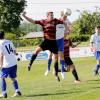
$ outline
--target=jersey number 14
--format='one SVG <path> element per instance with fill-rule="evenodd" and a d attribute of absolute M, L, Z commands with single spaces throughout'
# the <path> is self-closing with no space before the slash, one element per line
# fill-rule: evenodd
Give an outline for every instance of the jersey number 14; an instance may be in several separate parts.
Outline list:
<path fill-rule="evenodd" d="M 6 49 L 9 55 L 10 54 L 13 52 L 12 46 L 11 48 L 10 44 L 6 45 L 5 46 Z"/>

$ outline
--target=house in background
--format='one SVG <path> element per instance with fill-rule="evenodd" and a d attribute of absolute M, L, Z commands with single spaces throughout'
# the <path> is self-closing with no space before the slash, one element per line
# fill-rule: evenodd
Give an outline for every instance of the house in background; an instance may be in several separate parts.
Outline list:
<path fill-rule="evenodd" d="M 23 39 L 28 39 L 39 38 L 43 38 L 43 32 L 31 32 L 26 35 L 20 38 Z"/>

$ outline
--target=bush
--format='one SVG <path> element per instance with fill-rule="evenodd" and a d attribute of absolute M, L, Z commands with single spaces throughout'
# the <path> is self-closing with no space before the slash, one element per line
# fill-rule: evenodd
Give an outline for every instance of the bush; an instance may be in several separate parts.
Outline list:
<path fill-rule="evenodd" d="M 10 33 L 5 33 L 5 38 L 9 40 L 15 40 L 16 38 L 16 34 Z"/>
<path fill-rule="evenodd" d="M 73 42 L 77 42 L 80 41 L 84 42 L 89 40 L 90 35 L 82 35 L 84 34 L 80 35 L 76 34 L 72 34 L 69 36 Z"/>
<path fill-rule="evenodd" d="M 39 45 L 41 43 L 42 39 L 38 39 L 40 38 L 36 39 L 27 39 L 17 40 L 13 40 L 14 45 L 17 47 L 28 46 L 32 46 Z"/>

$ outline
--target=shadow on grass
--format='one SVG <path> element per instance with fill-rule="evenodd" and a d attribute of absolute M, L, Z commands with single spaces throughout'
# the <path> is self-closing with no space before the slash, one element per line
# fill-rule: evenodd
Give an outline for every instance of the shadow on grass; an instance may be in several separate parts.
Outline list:
<path fill-rule="evenodd" d="M 73 92 L 66 92 L 54 93 L 49 93 L 37 94 L 26 95 L 26 97 L 34 97 L 41 96 L 39 97 L 44 96 L 45 96 L 58 95 L 71 94 L 83 92 L 85 91 L 75 91 Z"/>
<path fill-rule="evenodd" d="M 96 79 L 94 80 L 87 80 L 87 82 L 100 82 L 100 79 Z"/>

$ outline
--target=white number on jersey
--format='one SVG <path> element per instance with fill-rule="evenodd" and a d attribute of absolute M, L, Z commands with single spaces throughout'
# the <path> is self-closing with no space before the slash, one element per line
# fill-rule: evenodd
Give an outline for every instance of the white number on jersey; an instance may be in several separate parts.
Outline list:
<path fill-rule="evenodd" d="M 5 46 L 5 47 L 8 53 L 9 54 L 13 53 L 13 50 L 10 44 L 6 45 Z"/>

